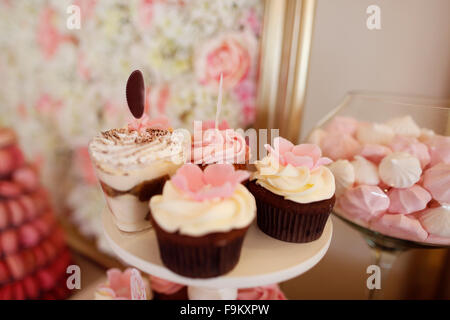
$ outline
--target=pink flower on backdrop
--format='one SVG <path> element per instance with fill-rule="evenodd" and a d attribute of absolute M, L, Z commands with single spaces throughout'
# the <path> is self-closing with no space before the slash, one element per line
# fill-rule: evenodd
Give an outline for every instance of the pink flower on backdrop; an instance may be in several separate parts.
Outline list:
<path fill-rule="evenodd" d="M 58 49 L 61 44 L 62 43 L 67 41 L 75 43 L 76 39 L 71 36 L 61 34 L 54 24 L 55 11 L 51 7 L 47 7 L 42 10 L 40 15 L 38 24 L 37 29 L 37 41 L 40 48 L 46 59 L 51 59 Z"/>
<path fill-rule="evenodd" d="M 83 178 L 83 179 L 87 184 L 91 185 L 96 184 L 97 180 L 94 169 L 90 160 L 89 152 L 87 147 L 80 147 L 75 150 L 75 161 L 77 165 L 77 166 L 81 171 Z"/>
<path fill-rule="evenodd" d="M 153 19 L 154 13 L 154 4 L 159 0 L 141 0 L 139 3 L 139 23 L 143 26 L 148 27 L 151 23 Z"/>
<path fill-rule="evenodd" d="M 287 300 L 283 292 L 282 292 L 277 284 L 262 286 L 253 288 L 239 289 L 238 294 L 237 300 Z"/>
<path fill-rule="evenodd" d="M 54 99 L 52 96 L 46 93 L 42 93 L 36 102 L 35 108 L 41 113 L 45 114 L 49 114 L 58 113 L 62 106 L 63 105 L 61 100 Z"/>
<path fill-rule="evenodd" d="M 262 26 L 262 24 L 254 9 L 250 9 L 246 14 L 242 22 L 245 26 L 248 26 L 253 33 L 258 36 L 261 34 Z"/>
<path fill-rule="evenodd" d="M 80 7 L 82 21 L 91 18 L 94 14 L 95 9 L 97 2 L 97 0 L 76 0 L 74 3 L 74 5 L 76 5 Z"/>
<path fill-rule="evenodd" d="M 207 166 L 203 172 L 198 165 L 190 164 L 185 164 L 178 170 L 171 180 L 175 186 L 196 201 L 202 201 L 207 199 L 222 198 L 227 198 L 232 195 L 237 185 L 249 177 L 249 172 L 242 170 L 235 170 L 233 165 L 229 164 L 215 164 Z"/>
<path fill-rule="evenodd" d="M 248 125 L 254 123 L 256 118 L 256 108 L 254 104 L 247 104 L 242 107 L 242 121 L 244 125 Z"/>
<path fill-rule="evenodd" d="M 107 296 L 112 299 L 117 300 L 147 300 L 147 287 L 140 274 L 136 269 L 132 268 L 128 268 L 123 272 L 116 268 L 107 270 L 107 283 L 100 285 L 97 289 L 97 293 L 103 296 Z"/>
<path fill-rule="evenodd" d="M 87 65 L 86 63 L 85 54 L 82 52 L 81 51 L 78 55 L 77 60 L 77 71 L 80 76 L 83 80 L 88 80 L 90 77 L 90 70 Z"/>
<path fill-rule="evenodd" d="M 243 80 L 249 72 L 251 65 L 251 54 L 246 46 L 248 40 L 248 35 L 243 33 L 236 33 L 232 34 L 223 34 L 212 38 L 203 44 L 196 53 L 195 62 L 195 74 L 200 84 L 211 86 L 215 88 L 219 87 L 220 78 L 220 74 L 223 73 L 223 85 L 224 89 L 228 89 L 233 88 Z"/>
<path fill-rule="evenodd" d="M 326 157 L 322 157 L 322 153 L 319 147 L 313 144 L 303 144 L 295 145 L 289 141 L 281 137 L 274 138 L 274 148 L 267 144 L 265 146 L 266 150 L 273 156 L 278 159 L 279 163 L 284 166 L 290 164 L 295 167 L 304 166 L 308 167 L 311 170 L 316 168 L 322 165 L 326 165 L 332 162 L 332 160 Z"/>

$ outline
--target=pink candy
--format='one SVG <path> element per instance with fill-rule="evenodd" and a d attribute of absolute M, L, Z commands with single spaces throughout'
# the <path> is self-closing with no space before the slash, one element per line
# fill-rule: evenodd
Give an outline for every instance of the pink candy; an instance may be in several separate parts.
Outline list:
<path fill-rule="evenodd" d="M 433 166 L 441 162 L 445 163 L 450 164 L 450 137 L 446 136 L 436 135 L 427 139 L 424 143 L 428 146 L 431 157 L 431 161 L 430 165 Z"/>
<path fill-rule="evenodd" d="M 411 186 L 413 187 L 403 189 L 393 188 L 389 190 L 388 195 L 390 201 L 390 205 L 388 209 L 388 213 L 393 213 L 408 214 L 416 212 L 425 208 L 427 204 L 431 199 L 431 196 L 428 191 L 418 185 Z"/>
<path fill-rule="evenodd" d="M 336 116 L 325 128 L 325 130 L 332 134 L 345 134 L 354 135 L 356 131 L 358 126 L 358 122 L 355 118 L 339 116 Z"/>
<path fill-rule="evenodd" d="M 417 219 L 406 215 L 398 214 L 385 214 L 380 218 L 371 222 L 371 229 L 393 237 L 416 241 L 424 241 L 428 236 L 428 234 Z"/>
<path fill-rule="evenodd" d="M 342 159 L 346 159 L 350 160 L 353 156 L 359 153 L 361 149 L 361 146 L 359 142 L 349 134 L 328 134 L 321 142 L 321 148 L 324 156 L 328 157 L 334 160 Z"/>
<path fill-rule="evenodd" d="M 17 184 L 13 182 L 7 181 L 0 181 L 0 198 L 14 198 L 19 196 L 22 192 L 22 188 Z"/>
<path fill-rule="evenodd" d="M 38 187 L 39 183 L 38 178 L 36 173 L 32 168 L 28 167 L 22 167 L 14 172 L 13 175 L 13 181 L 17 183 L 18 185 L 22 186 L 22 188 L 29 192 L 34 190 Z"/>
<path fill-rule="evenodd" d="M 450 203 L 450 164 L 440 163 L 426 170 L 423 177 L 423 186 L 430 192 L 434 199 L 442 203 Z"/>
<path fill-rule="evenodd" d="M 347 190 L 338 200 L 339 207 L 352 217 L 360 219 L 364 221 L 368 221 L 382 214 L 388 209 L 390 202 L 386 194 L 377 186 L 361 185 Z"/>

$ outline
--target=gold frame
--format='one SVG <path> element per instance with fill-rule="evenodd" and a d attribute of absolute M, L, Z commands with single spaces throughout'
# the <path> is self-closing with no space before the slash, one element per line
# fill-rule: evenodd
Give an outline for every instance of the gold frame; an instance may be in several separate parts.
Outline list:
<path fill-rule="evenodd" d="M 264 7 L 264 25 L 261 45 L 260 76 L 258 84 L 257 113 L 256 128 L 279 129 L 281 135 L 294 142 L 298 141 L 300 134 L 302 116 L 306 95 L 308 69 L 311 47 L 316 4 L 316 0 L 265 0 Z"/>

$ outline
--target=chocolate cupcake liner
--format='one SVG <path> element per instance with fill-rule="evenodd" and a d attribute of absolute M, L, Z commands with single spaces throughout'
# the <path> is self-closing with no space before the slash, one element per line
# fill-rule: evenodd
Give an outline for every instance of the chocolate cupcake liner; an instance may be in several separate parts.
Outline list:
<path fill-rule="evenodd" d="M 151 220 L 156 232 L 161 259 L 165 266 L 172 271 L 183 276 L 194 278 L 208 278 L 222 275 L 232 270 L 238 263 L 245 234 L 248 228 L 233 230 L 229 232 L 219 233 L 214 233 L 198 237 L 185 236 L 178 233 L 169 233 L 165 231 L 156 223 L 153 218 Z"/>
<path fill-rule="evenodd" d="M 298 243 L 304 243 L 316 240 L 322 235 L 326 223 L 334 205 L 335 197 L 317 202 L 303 204 L 287 200 L 280 196 L 274 194 L 250 180 L 247 186 L 255 197 L 257 206 L 257 224 L 261 231 L 272 237 L 282 241 Z"/>
<path fill-rule="evenodd" d="M 320 237 L 330 214 L 329 212 L 310 214 L 303 214 L 289 211 L 274 207 L 262 201 L 257 200 L 257 222 L 258 226 L 263 232 L 272 237 L 286 242 L 303 243 L 314 241 Z"/>

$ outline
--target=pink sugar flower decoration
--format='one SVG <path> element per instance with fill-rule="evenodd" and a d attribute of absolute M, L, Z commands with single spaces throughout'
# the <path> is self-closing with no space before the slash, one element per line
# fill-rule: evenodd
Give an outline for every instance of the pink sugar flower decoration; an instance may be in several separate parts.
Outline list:
<path fill-rule="evenodd" d="M 110 296 L 113 300 L 147 300 L 146 291 L 146 285 L 142 278 L 140 274 L 137 270 L 133 268 L 129 268 L 122 272 L 118 269 L 114 268 L 107 271 L 107 276 L 108 280 L 107 283 L 103 284 L 98 287 L 97 291 L 104 295 Z"/>
<path fill-rule="evenodd" d="M 237 300 L 287 300 L 283 292 L 282 292 L 277 284 L 271 284 L 273 285 L 261 286 L 252 288 L 238 289 L 238 295 Z"/>
<path fill-rule="evenodd" d="M 333 161 L 326 157 L 322 157 L 322 153 L 320 148 L 316 145 L 312 144 L 303 144 L 295 145 L 289 141 L 281 137 L 274 138 L 274 148 L 267 144 L 265 146 L 266 150 L 270 151 L 270 154 L 277 158 L 280 164 L 284 166 L 290 164 L 294 166 L 294 167 L 305 166 L 312 170 L 320 166 L 329 164 Z"/>
<path fill-rule="evenodd" d="M 155 276 L 150 275 L 150 281 L 152 290 L 159 293 L 168 295 L 172 295 L 180 290 L 185 287 L 184 285 L 172 282 Z"/>
<path fill-rule="evenodd" d="M 148 128 L 161 129 L 166 130 L 170 127 L 168 118 L 164 116 L 159 116 L 151 119 L 147 116 L 149 115 L 144 115 L 142 118 L 138 119 L 133 119 L 128 125 L 128 130 L 142 132 L 142 130 L 144 130 Z"/>
<path fill-rule="evenodd" d="M 217 164 L 209 165 L 203 172 L 198 165 L 190 164 L 185 164 L 178 170 L 171 180 L 175 186 L 196 201 L 201 201 L 218 198 L 227 198 L 232 195 L 237 185 L 249 177 L 249 172 L 242 170 L 235 170 L 233 165 L 229 164 Z"/>

